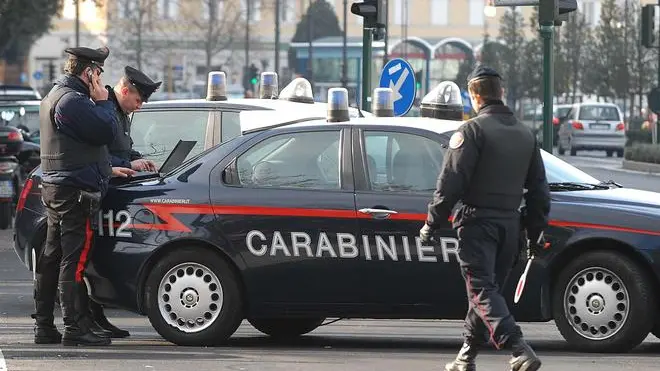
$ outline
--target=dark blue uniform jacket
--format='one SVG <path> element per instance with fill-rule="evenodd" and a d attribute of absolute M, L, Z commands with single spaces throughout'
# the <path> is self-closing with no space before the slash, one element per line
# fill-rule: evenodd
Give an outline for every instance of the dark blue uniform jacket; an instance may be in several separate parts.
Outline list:
<path fill-rule="evenodd" d="M 65 75 L 56 81 L 55 84 L 69 87 L 77 92 L 65 94 L 55 107 L 55 123 L 57 131 L 78 141 L 100 146 L 106 146 L 113 142 L 117 132 L 117 127 L 113 103 L 109 100 L 94 102 L 90 99 L 89 89 L 81 79 L 75 76 Z M 66 185 L 82 188 L 91 191 L 100 191 L 106 193 L 109 181 L 108 177 L 103 176 L 98 164 L 94 163 L 72 171 L 60 171 L 44 172 L 43 181 L 47 183 Z"/>

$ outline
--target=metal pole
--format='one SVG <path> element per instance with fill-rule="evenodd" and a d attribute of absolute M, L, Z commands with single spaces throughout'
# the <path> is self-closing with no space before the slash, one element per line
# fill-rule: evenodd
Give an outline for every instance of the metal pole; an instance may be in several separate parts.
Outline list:
<path fill-rule="evenodd" d="M 281 4 L 280 0 L 276 0 L 275 5 L 276 9 L 275 10 L 275 52 L 274 59 L 275 57 L 274 65 L 275 71 L 279 76 L 280 70 L 280 59 L 279 55 L 280 51 L 280 10 Z"/>
<path fill-rule="evenodd" d="M 389 41 L 389 0 L 385 0 L 385 25 L 384 46 L 384 56 L 383 65 L 387 64 L 387 63 L 389 59 L 388 53 Z"/>
<path fill-rule="evenodd" d="M 308 77 L 309 81 L 313 89 L 313 81 L 314 77 L 313 66 L 313 43 L 312 45 L 313 38 L 313 34 L 312 30 L 313 24 L 311 6 L 312 8 L 312 0 L 309 0 L 308 5 L 307 23 L 308 45 Z"/>
<path fill-rule="evenodd" d="M 658 87 L 660 87 L 660 50 L 658 53 L 658 63 L 659 63 L 657 71 L 658 71 L 657 84 Z M 658 34 L 659 38 L 658 38 L 660 41 L 660 26 L 658 29 Z M 658 4 L 660 7 L 660 0 L 658 0 Z"/>
<path fill-rule="evenodd" d="M 79 47 L 80 31 L 80 15 L 79 4 L 80 0 L 75 0 L 75 43 L 76 47 Z"/>
<path fill-rule="evenodd" d="M 363 57 L 362 63 L 363 71 L 362 94 L 362 109 L 366 111 L 370 111 L 369 99 L 371 91 L 371 74 L 372 44 L 372 30 L 367 28 L 363 28 Z"/>
<path fill-rule="evenodd" d="M 543 40 L 543 83 L 544 87 L 543 92 L 543 143 L 542 147 L 546 152 L 553 153 L 553 129 L 552 125 L 553 105 L 553 98 L 554 94 L 553 90 L 554 80 L 553 68 L 554 64 L 553 52 L 554 42 L 554 28 L 553 23 L 545 23 L 540 25 L 540 33 Z"/>
<path fill-rule="evenodd" d="M 341 76 L 342 87 L 347 88 L 347 62 L 348 64 L 347 55 L 347 13 L 348 9 L 347 0 L 343 0 L 343 36 L 342 59 L 342 78 Z"/>
<path fill-rule="evenodd" d="M 250 27 L 251 5 L 252 0 L 246 0 L 246 19 L 245 42 L 245 67 L 246 75 L 248 72 L 249 63 L 249 59 L 250 39 L 249 41 L 250 33 L 249 29 Z"/>
<path fill-rule="evenodd" d="M 625 67 L 624 69 L 625 93 L 623 105 L 624 118 L 627 112 L 627 103 L 629 96 L 629 84 L 628 69 L 629 67 L 627 62 L 628 60 L 628 22 L 629 18 L 628 13 L 628 0 L 625 0 L 624 7 L 624 55 L 626 59 Z"/>

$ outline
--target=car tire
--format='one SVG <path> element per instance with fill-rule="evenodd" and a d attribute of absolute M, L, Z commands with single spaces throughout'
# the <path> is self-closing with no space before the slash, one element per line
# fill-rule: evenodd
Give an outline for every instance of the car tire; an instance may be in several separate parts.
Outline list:
<path fill-rule="evenodd" d="M 566 151 L 561 144 L 561 142 L 558 142 L 557 144 L 558 150 L 558 154 L 560 155 L 564 155 Z"/>
<path fill-rule="evenodd" d="M 618 253 L 602 251 L 596 251 L 584 254 L 572 260 L 556 277 L 553 293 L 553 315 L 557 327 L 566 341 L 577 350 L 589 352 L 627 352 L 641 343 L 649 333 L 654 322 L 655 297 L 649 280 L 640 267 L 627 257 Z"/>
<path fill-rule="evenodd" d="M 617 157 L 619 158 L 623 158 L 624 156 L 624 151 L 622 148 L 621 150 L 617 150 Z"/>
<path fill-rule="evenodd" d="M 613 157 L 614 151 L 612 150 L 607 150 L 606 152 L 606 156 L 609 157 Z"/>
<path fill-rule="evenodd" d="M 294 338 L 308 333 L 319 327 L 326 318 L 317 319 L 319 318 L 300 318 L 278 319 L 267 319 L 257 318 L 248 320 L 251 325 L 261 332 L 275 338 Z"/>
<path fill-rule="evenodd" d="M 240 325 L 244 317 L 243 300 L 239 279 L 230 265 L 218 254 L 209 249 L 195 246 L 182 246 L 164 256 L 155 264 L 146 281 L 145 300 L 148 318 L 156 331 L 167 340 L 177 345 L 192 346 L 209 346 L 220 345 L 230 338 Z"/>

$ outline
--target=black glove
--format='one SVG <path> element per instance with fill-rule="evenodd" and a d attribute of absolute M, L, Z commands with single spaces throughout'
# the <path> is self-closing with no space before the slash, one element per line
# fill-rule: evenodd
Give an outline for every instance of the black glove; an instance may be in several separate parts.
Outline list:
<path fill-rule="evenodd" d="M 419 234 L 421 242 L 424 243 L 428 243 L 433 242 L 433 229 L 426 222 L 423 227 L 420 230 L 420 234 Z"/>
<path fill-rule="evenodd" d="M 539 232 L 541 233 L 527 234 L 530 236 L 529 243 L 530 253 L 534 255 L 538 255 L 542 251 L 549 245 L 546 241 L 543 231 Z"/>

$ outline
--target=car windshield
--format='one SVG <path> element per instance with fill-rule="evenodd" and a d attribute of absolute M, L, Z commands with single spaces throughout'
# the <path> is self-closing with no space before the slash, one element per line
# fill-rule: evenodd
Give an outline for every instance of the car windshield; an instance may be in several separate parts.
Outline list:
<path fill-rule="evenodd" d="M 610 106 L 588 105 L 583 105 L 580 109 L 579 120 L 596 120 L 615 121 L 619 121 L 620 119 L 619 113 L 616 107 Z"/>

